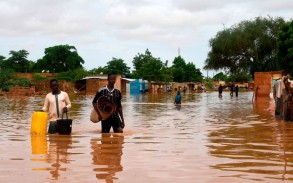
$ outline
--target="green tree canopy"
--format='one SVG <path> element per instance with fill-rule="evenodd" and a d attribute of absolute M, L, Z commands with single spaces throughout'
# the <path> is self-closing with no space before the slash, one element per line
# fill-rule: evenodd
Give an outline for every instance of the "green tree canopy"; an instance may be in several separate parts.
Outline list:
<path fill-rule="evenodd" d="M 5 62 L 5 57 L 1 55 L 0 56 L 0 69 L 4 69 L 5 65 L 4 66 Z"/>
<path fill-rule="evenodd" d="M 231 73 L 239 73 L 244 72 L 248 73 L 252 76 L 255 71 L 268 71 L 279 70 L 278 63 L 276 60 L 276 49 L 277 47 L 276 42 L 277 38 L 277 34 L 284 22 L 283 18 L 266 18 L 258 17 L 254 20 L 250 21 L 243 21 L 236 25 L 235 25 L 230 28 L 226 28 L 222 31 L 218 32 L 215 38 L 210 39 L 210 45 L 211 49 L 206 60 L 204 69 L 209 69 L 218 70 L 222 69 L 227 70 Z"/>
<path fill-rule="evenodd" d="M 228 76 L 222 72 L 218 73 L 217 74 L 213 76 L 213 80 L 222 81 L 227 81 L 228 80 Z"/>
<path fill-rule="evenodd" d="M 15 78 L 15 74 L 13 70 L 11 69 L 4 69 L 0 68 L 0 89 L 4 91 L 8 91 L 8 89 L 12 86 L 13 86 L 12 80 Z"/>
<path fill-rule="evenodd" d="M 162 80 L 164 82 L 169 82 L 173 81 L 173 77 L 172 70 L 169 66 L 168 68 L 168 61 L 166 61 L 163 65 L 162 70 L 161 68 Z"/>
<path fill-rule="evenodd" d="M 32 62 L 31 63 L 28 59 L 27 61 L 27 56 L 29 55 L 28 51 L 24 50 L 21 50 L 17 51 L 10 51 L 9 53 L 10 57 L 2 62 L 2 67 L 4 68 L 11 69 L 16 72 L 29 72 L 30 70 L 30 66 Z"/>
<path fill-rule="evenodd" d="M 173 81 L 178 82 L 184 82 L 185 80 L 185 70 L 186 64 L 184 59 L 180 56 L 176 57 L 175 57 L 173 61 L 173 64 L 171 68 L 172 68 L 173 77 Z"/>
<path fill-rule="evenodd" d="M 247 82 L 252 80 L 252 77 L 248 74 L 245 72 L 241 72 L 239 73 L 234 73 L 229 76 L 227 80 L 227 81 L 232 82 Z"/>
<path fill-rule="evenodd" d="M 120 58 L 115 58 L 113 57 L 111 61 L 107 62 L 107 66 L 105 67 L 107 74 L 110 73 L 120 74 L 120 75 L 124 76 L 128 76 L 130 73 L 130 68 L 129 66 L 128 68 L 126 63 L 124 63 L 124 60 Z"/>
<path fill-rule="evenodd" d="M 292 22 L 288 22 L 282 26 L 281 30 L 278 35 L 277 47 L 278 53 L 278 59 L 283 69 L 284 70 L 291 74 L 292 77 L 293 75 L 293 20 L 290 21 Z"/>
<path fill-rule="evenodd" d="M 72 81 L 76 81 L 81 79 L 89 75 L 91 73 L 87 72 L 84 68 L 77 68 L 79 69 L 72 70 L 65 72 L 58 73 L 57 79 L 60 80 Z"/>
<path fill-rule="evenodd" d="M 133 63 L 135 70 L 133 73 L 133 77 L 136 78 L 141 78 L 145 80 L 152 81 L 161 82 L 164 80 L 169 80 L 171 76 L 169 76 L 167 75 L 171 73 L 166 68 L 166 64 L 163 63 L 160 58 L 156 58 L 152 56 L 151 52 L 147 49 L 145 52 L 145 54 L 142 54 L 138 53 L 133 59 Z"/>
<path fill-rule="evenodd" d="M 200 82 L 203 80 L 203 76 L 199 68 L 198 70 L 194 64 L 190 62 L 186 64 L 185 60 L 180 56 L 177 57 L 175 57 L 173 63 L 172 67 L 173 79 L 176 82 Z"/>
<path fill-rule="evenodd" d="M 38 60 L 34 68 L 36 72 L 40 72 L 44 70 L 53 73 L 66 72 L 72 70 L 79 69 L 77 68 L 82 68 L 82 64 L 84 64 L 84 60 L 79 56 L 75 47 L 74 46 L 64 45 L 58 45 L 56 46 L 50 47 L 45 49 L 45 56 L 41 59 Z"/>
<path fill-rule="evenodd" d="M 138 71 L 142 68 L 144 64 L 148 62 L 148 61 L 153 59 L 154 58 L 151 53 L 148 49 L 146 49 L 145 54 L 138 53 L 135 57 L 134 57 L 132 62 L 135 70 Z"/>
<path fill-rule="evenodd" d="M 108 72 L 106 67 L 103 67 L 99 66 L 98 68 L 94 68 L 88 71 L 90 75 L 91 74 L 93 75 L 98 74 L 107 74 Z"/>

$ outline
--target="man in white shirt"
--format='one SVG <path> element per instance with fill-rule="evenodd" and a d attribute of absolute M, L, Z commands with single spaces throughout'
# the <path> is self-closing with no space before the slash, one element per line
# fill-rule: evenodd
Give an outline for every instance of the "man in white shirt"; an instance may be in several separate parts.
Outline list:
<path fill-rule="evenodd" d="M 59 85 L 57 80 L 56 79 L 52 79 L 51 81 L 50 79 L 50 87 L 52 91 L 46 95 L 45 101 L 42 110 L 49 113 L 49 120 L 50 122 L 48 132 L 50 134 L 58 133 L 57 128 L 57 119 L 58 119 L 62 118 L 62 114 L 67 112 L 70 108 L 71 107 L 71 103 L 67 93 L 63 91 L 59 90 Z"/>

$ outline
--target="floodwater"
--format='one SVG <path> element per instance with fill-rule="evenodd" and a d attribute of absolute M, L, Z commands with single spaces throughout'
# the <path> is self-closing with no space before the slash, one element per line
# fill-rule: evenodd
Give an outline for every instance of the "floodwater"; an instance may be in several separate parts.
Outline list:
<path fill-rule="evenodd" d="M 221 99 L 216 92 L 181 95 L 183 104 L 179 107 L 173 104 L 175 94 L 155 94 L 133 95 L 127 94 L 123 96 L 123 109 L 126 126 L 123 134 L 100 134 L 100 123 L 94 124 L 89 119 L 92 97 L 83 97 L 71 96 L 72 108 L 68 117 L 73 120 L 72 135 L 51 135 L 36 137 L 30 137 L 30 126 L 32 113 L 41 109 L 44 101 L 44 96 L 40 96 L 25 98 L 14 98 L 0 97 L 0 182 L 7 183 L 25 182 L 30 183 L 64 182 L 69 183 L 115 182 L 130 183 L 146 182 L 151 183 L 181 183 L 198 182 L 202 183 L 253 182 L 285 182 L 293 180 L 293 122 L 286 122 L 275 118 L 272 112 L 267 110 L 270 101 L 261 101 L 257 106 L 252 103 L 253 92 L 240 92 L 238 98 L 229 96 L 225 91 Z"/>

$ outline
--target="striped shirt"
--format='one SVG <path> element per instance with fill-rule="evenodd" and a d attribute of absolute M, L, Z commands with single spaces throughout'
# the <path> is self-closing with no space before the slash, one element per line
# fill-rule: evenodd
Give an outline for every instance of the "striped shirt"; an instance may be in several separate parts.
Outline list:
<path fill-rule="evenodd" d="M 105 96 L 114 103 L 116 104 L 116 111 L 111 115 L 114 117 L 119 117 L 118 114 L 117 109 L 122 107 L 121 102 L 122 97 L 121 93 L 118 89 L 114 88 L 110 91 L 107 86 L 103 86 L 105 87 L 100 88 L 98 92 L 96 94 L 93 100 L 93 103 L 96 103 L 100 96 L 101 97 L 103 95 Z"/>

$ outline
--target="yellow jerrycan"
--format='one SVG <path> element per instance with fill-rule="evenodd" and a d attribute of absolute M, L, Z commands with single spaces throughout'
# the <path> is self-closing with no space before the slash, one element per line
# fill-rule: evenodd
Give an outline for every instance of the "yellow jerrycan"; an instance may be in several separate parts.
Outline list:
<path fill-rule="evenodd" d="M 47 131 L 47 126 L 48 114 L 45 112 L 41 112 L 37 111 L 39 112 L 34 112 L 32 116 L 31 127 L 31 135 L 46 135 Z"/>
<path fill-rule="evenodd" d="M 31 135 L 31 142 L 32 154 L 47 154 L 47 136 L 45 135 L 41 135 L 35 136 L 37 135 Z"/>

